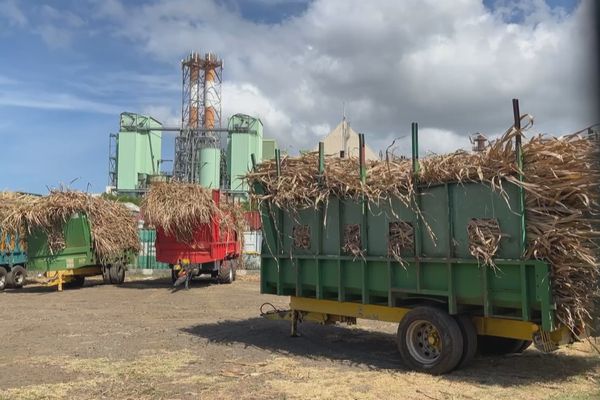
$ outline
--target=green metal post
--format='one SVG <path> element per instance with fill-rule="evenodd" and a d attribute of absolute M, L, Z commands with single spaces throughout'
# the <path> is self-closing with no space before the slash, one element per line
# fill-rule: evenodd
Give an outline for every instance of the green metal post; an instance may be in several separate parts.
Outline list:
<path fill-rule="evenodd" d="M 319 142 L 319 162 L 318 169 L 319 175 L 322 175 L 324 172 L 325 168 L 324 149 L 324 142 Z"/>
<path fill-rule="evenodd" d="M 255 154 L 253 152 L 251 155 L 251 159 L 252 167 L 253 171 L 256 171 L 257 166 Z"/>
<path fill-rule="evenodd" d="M 369 252 L 368 245 L 368 227 L 367 202 L 368 200 L 363 193 L 362 200 L 362 210 L 363 222 L 361 225 L 361 244 L 367 256 Z M 365 145 L 364 133 L 359 133 L 359 154 L 360 178 L 362 185 L 366 184 L 366 168 Z M 361 263 L 362 273 L 362 300 L 363 304 L 368 304 L 369 302 L 368 284 L 367 265 L 366 261 L 363 259 Z"/>
<path fill-rule="evenodd" d="M 418 155 L 419 150 L 418 139 L 418 123 L 414 122 L 411 125 L 412 144 L 412 148 L 413 172 L 416 176 L 418 174 L 420 169 Z"/>
<path fill-rule="evenodd" d="M 278 178 L 281 174 L 281 164 L 280 149 L 275 149 L 276 165 L 276 172 Z"/>
<path fill-rule="evenodd" d="M 362 184 L 366 183 L 366 170 L 365 149 L 365 143 L 364 134 L 360 133 L 359 134 L 359 157 L 360 173 L 360 177 Z"/>
<path fill-rule="evenodd" d="M 421 209 L 420 189 L 418 185 L 419 184 L 418 179 L 419 168 L 418 153 L 419 149 L 418 142 L 418 123 L 414 122 L 411 125 L 412 158 L 415 198 L 416 205 L 419 210 Z M 421 217 L 418 212 L 415 216 L 415 263 L 417 278 L 416 276 L 417 286 L 417 290 L 421 291 L 421 264 L 420 259 L 422 256 L 422 248 L 421 233 L 422 229 L 421 224 Z"/>
<path fill-rule="evenodd" d="M 519 173 L 518 174 L 518 178 L 520 182 L 524 182 L 523 167 L 522 142 L 521 123 L 520 124 L 521 119 L 519 107 L 519 99 L 512 99 L 514 122 L 514 128 L 517 132 L 515 139 L 515 145 L 516 161 Z M 520 224 L 520 248 L 521 256 L 523 259 L 526 249 L 526 231 L 525 208 L 525 194 L 522 185 L 519 185 L 518 192 L 519 190 L 519 202 Z"/>

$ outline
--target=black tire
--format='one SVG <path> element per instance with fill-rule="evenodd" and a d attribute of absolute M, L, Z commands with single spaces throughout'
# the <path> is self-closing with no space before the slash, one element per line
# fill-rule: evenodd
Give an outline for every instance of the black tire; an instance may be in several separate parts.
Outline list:
<path fill-rule="evenodd" d="M 487 355 L 495 356 L 519 353 L 525 350 L 531 343 L 531 342 L 523 340 L 506 338 L 486 335 L 486 336 L 478 336 L 478 350 L 481 355 Z M 526 347 L 526 342 L 530 343 Z"/>
<path fill-rule="evenodd" d="M 176 271 L 173 266 L 173 265 L 170 266 L 171 272 L 171 276 L 172 284 L 174 284 L 177 280 L 179 277 L 179 271 Z"/>
<path fill-rule="evenodd" d="M 465 367 L 472 361 L 478 350 L 478 337 L 476 328 L 471 318 L 466 315 L 458 315 L 454 317 L 458 323 L 460 329 L 463 337 L 463 352 L 457 368 L 458 369 Z"/>
<path fill-rule="evenodd" d="M 239 258 L 235 259 L 230 260 L 231 264 L 230 263 L 233 272 L 232 274 L 233 280 L 234 282 L 237 278 L 237 270 L 239 267 Z"/>
<path fill-rule="evenodd" d="M 77 275 L 72 277 L 72 280 L 64 284 L 65 288 L 72 289 L 80 288 L 84 286 L 85 282 L 85 278 L 86 277 Z"/>
<path fill-rule="evenodd" d="M 524 340 L 522 346 L 514 353 L 519 353 L 519 354 L 524 352 L 525 350 L 531 346 L 533 342 L 528 340 Z"/>
<path fill-rule="evenodd" d="M 218 279 L 219 283 L 228 284 L 232 283 L 232 282 L 234 278 L 234 269 L 235 269 L 230 261 L 231 260 L 225 260 L 221 262 L 221 263 L 218 270 Z"/>
<path fill-rule="evenodd" d="M 8 275 L 7 271 L 4 267 L 0 267 L 0 291 L 6 290 L 5 289 L 7 285 L 7 275 Z"/>
<path fill-rule="evenodd" d="M 111 266 L 109 274 L 110 274 L 110 280 L 112 284 L 122 284 L 124 281 L 125 274 L 125 270 L 123 266 L 120 264 L 115 264 Z"/>
<path fill-rule="evenodd" d="M 457 321 L 444 311 L 433 307 L 424 306 L 415 308 L 408 313 L 401 321 L 398 328 L 397 343 L 400 354 L 406 365 L 415 370 L 436 374 L 442 374 L 452 371 L 459 363 L 463 354 L 463 337 Z"/>
<path fill-rule="evenodd" d="M 7 283 L 14 288 L 21 289 L 25 284 L 26 274 L 26 270 L 22 265 L 13 266 L 10 272 L 7 276 Z"/>
<path fill-rule="evenodd" d="M 111 283 L 110 272 L 110 265 L 104 265 L 106 266 L 102 266 L 102 273 L 103 283 L 105 284 L 109 284 Z"/>

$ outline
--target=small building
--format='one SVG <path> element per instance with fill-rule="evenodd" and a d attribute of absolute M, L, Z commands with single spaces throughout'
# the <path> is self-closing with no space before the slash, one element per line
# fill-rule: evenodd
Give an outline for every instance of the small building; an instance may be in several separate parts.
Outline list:
<path fill-rule="evenodd" d="M 322 141 L 324 142 L 324 149 L 325 155 L 334 155 L 344 157 L 359 157 L 359 140 L 358 133 L 351 128 L 347 120 L 344 118 Z M 365 156 L 366 160 L 378 160 L 379 158 L 373 150 L 367 145 L 365 145 Z M 318 145 L 312 149 L 314 151 L 318 151 Z"/>

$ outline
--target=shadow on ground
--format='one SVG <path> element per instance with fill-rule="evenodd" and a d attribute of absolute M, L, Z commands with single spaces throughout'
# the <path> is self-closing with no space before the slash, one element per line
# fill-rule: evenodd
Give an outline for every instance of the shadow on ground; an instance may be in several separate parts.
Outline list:
<path fill-rule="evenodd" d="M 124 284 L 118 286 L 121 288 L 132 289 L 164 288 L 174 290 L 171 278 L 167 278 L 152 278 L 127 280 Z M 213 279 L 202 277 L 192 278 L 189 284 L 189 288 L 206 287 L 212 285 L 217 285 L 218 283 Z M 185 285 L 181 285 L 174 289 L 176 290 L 185 290 Z"/>
<path fill-rule="evenodd" d="M 109 285 L 127 289 L 149 289 L 154 288 L 158 289 L 162 288 L 166 289 L 173 290 L 171 278 L 160 277 L 162 278 L 144 278 L 146 279 L 134 278 L 131 280 L 127 279 L 123 284 L 117 285 Z M 57 286 L 50 286 L 37 282 L 31 282 L 19 289 L 9 287 L 1 293 L 13 294 L 24 293 L 53 293 L 58 292 Z M 189 288 L 200 288 L 219 284 L 213 279 L 201 277 L 195 278 L 190 282 Z M 83 287 L 79 288 L 74 288 L 64 287 L 63 291 L 69 291 L 84 290 L 88 288 L 99 286 L 109 286 L 100 279 L 87 279 Z M 186 290 L 183 285 L 174 290 Z"/>
<path fill-rule="evenodd" d="M 375 370 L 379 369 L 398 371 L 406 370 L 397 351 L 394 335 L 361 329 L 338 326 L 324 326 L 305 322 L 298 327 L 302 336 L 295 338 L 290 337 L 290 323 L 286 321 L 274 321 L 261 318 L 250 319 L 197 325 L 182 330 L 187 333 L 204 338 L 216 343 L 231 344 L 237 343 L 291 356 L 299 356 L 311 359 L 327 359 Z M 447 375 L 444 379 L 487 385 L 511 386 L 545 382 L 559 382 L 599 367 L 598 358 L 594 356 L 578 356 L 566 354 L 562 352 L 547 354 L 531 349 L 519 355 L 492 357 L 477 357 L 470 366 Z"/>

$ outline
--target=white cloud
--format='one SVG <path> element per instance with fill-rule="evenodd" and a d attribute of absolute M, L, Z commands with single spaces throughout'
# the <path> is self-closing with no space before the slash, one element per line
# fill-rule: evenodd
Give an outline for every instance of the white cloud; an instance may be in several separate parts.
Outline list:
<path fill-rule="evenodd" d="M 14 0 L 5 0 L 0 3 L 0 20 L 3 18 L 7 20 L 8 24 L 14 26 L 24 26 L 28 23 L 27 18 Z"/>
<path fill-rule="evenodd" d="M 171 107 L 163 105 L 148 105 L 142 107 L 141 114 L 150 116 L 156 119 L 161 122 L 163 126 L 170 127 L 181 127 L 181 110 L 175 110 Z M 174 134 L 177 132 L 170 132 Z"/>
<path fill-rule="evenodd" d="M 438 153 L 465 145 L 467 136 L 478 130 L 490 136 L 502 132 L 512 121 L 511 98 L 521 98 L 523 111 L 536 115 L 540 130 L 563 134 L 594 122 L 586 68 L 591 68 L 585 39 L 591 37 L 590 0 L 584 0 L 571 15 L 549 7 L 542 1 L 506 2 L 493 14 L 478 0 L 427 1 L 409 0 L 403 2 L 322 0 L 313 1 L 303 14 L 274 25 L 252 23 L 214 3 L 185 0 L 159 1 L 131 9 L 114 0 L 102 12 L 115 25 L 110 28 L 122 39 L 132 41 L 154 59 L 174 64 L 190 50 L 207 50 L 220 54 L 225 61 L 223 100 L 225 116 L 235 112 L 254 113 L 263 119 L 266 135 L 278 138 L 283 148 L 312 148 L 324 126 L 335 126 L 340 119 L 342 102 L 346 102 L 346 109 L 355 130 L 365 132 L 373 149 L 384 148 L 392 139 L 408 132 L 412 121 L 419 121 L 423 133 L 435 138 L 432 143 L 422 142 Z M 514 13 L 525 15 L 521 24 L 508 22 Z"/>
<path fill-rule="evenodd" d="M 48 5 L 44 4 L 38 10 L 40 17 L 40 22 L 36 28 L 35 31 L 50 48 L 55 49 L 68 48 L 71 44 L 78 29 L 84 26 L 84 21 L 81 17 L 66 9 L 58 10 Z"/>
<path fill-rule="evenodd" d="M 49 93 L 28 91 L 21 89 L 13 91 L 3 90 L 0 93 L 0 106 L 18 107 L 51 110 L 73 110 L 96 113 L 117 115 L 122 111 L 120 107 L 116 105 L 99 102 L 67 93 Z"/>

